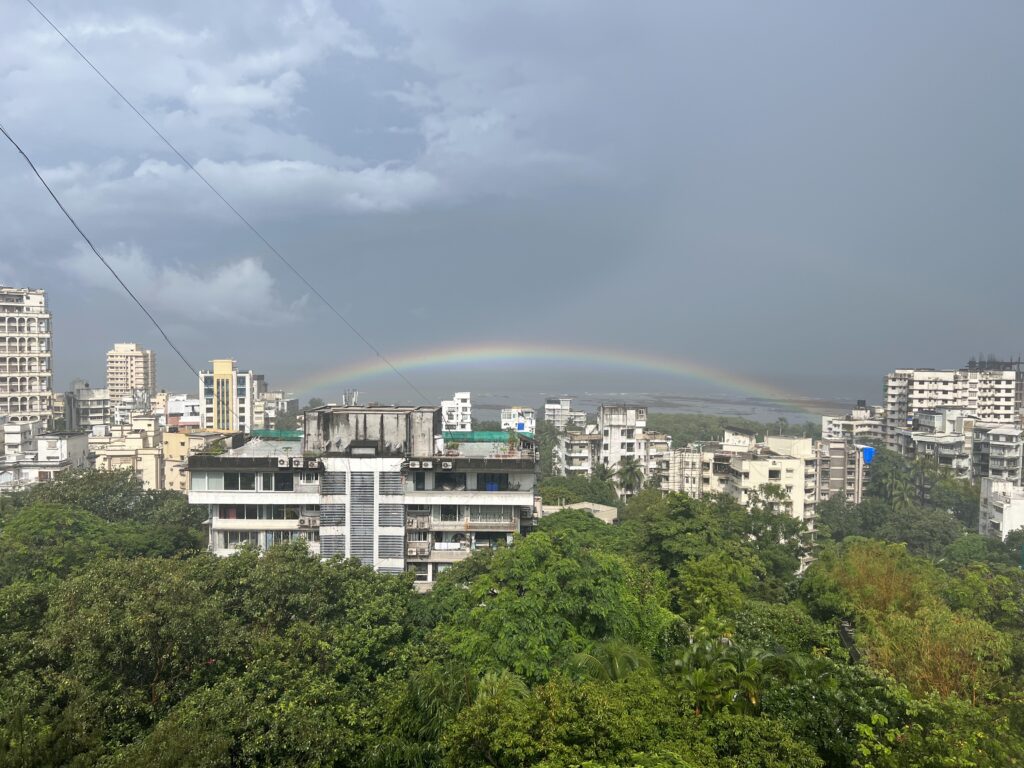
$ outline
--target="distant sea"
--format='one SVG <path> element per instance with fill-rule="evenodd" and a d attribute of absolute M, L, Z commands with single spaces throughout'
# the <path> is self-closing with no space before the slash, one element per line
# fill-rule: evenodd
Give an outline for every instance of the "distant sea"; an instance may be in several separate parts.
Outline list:
<path fill-rule="evenodd" d="M 474 417 L 482 419 L 497 419 L 502 408 L 517 405 L 530 406 L 541 410 L 547 397 L 573 395 L 575 408 L 595 414 L 600 404 L 621 403 L 645 406 L 652 412 L 679 413 L 696 413 L 721 416 L 731 416 L 768 423 L 784 418 L 793 423 L 818 422 L 822 415 L 846 413 L 855 402 L 841 400 L 804 398 L 794 401 L 777 401 L 772 399 L 724 395 L 716 396 L 683 395 L 668 393 L 633 392 L 529 393 L 502 393 L 479 391 L 472 394 Z"/>

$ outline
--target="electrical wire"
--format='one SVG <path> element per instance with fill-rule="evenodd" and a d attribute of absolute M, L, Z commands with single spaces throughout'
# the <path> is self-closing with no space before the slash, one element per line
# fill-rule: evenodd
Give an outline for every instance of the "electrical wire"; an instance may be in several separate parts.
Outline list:
<path fill-rule="evenodd" d="M 62 212 L 103 265 L 114 277 L 157 329 L 161 335 L 171 348 L 195 376 L 199 377 L 199 371 L 189 361 L 173 341 L 150 311 L 128 286 L 114 268 L 100 252 L 57 196 L 41 174 L 31 159 L 1 123 L 0 131 L 14 147 L 26 162 L 36 177 L 41 183 Z"/>
<path fill-rule="evenodd" d="M 145 124 L 210 190 L 242 223 L 275 256 L 360 340 L 424 402 L 430 402 L 426 395 L 404 374 L 322 294 L 217 188 L 186 157 L 99 69 L 37 5 L 33 0 L 25 0 L 36 12 Z M 443 428 L 448 425 L 442 409 Z"/>

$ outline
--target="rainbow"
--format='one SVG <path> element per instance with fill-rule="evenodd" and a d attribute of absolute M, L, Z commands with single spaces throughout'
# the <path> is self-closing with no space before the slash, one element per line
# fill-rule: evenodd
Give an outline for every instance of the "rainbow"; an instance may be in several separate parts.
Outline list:
<path fill-rule="evenodd" d="M 711 384 L 746 396 L 784 403 L 795 411 L 815 416 L 807 407 L 805 398 L 758 381 L 694 361 L 676 357 L 657 356 L 608 348 L 589 348 L 584 346 L 529 343 L 487 342 L 431 349 L 388 356 L 392 365 L 404 374 L 420 370 L 490 364 L 548 361 L 560 364 L 588 365 L 605 369 L 613 368 L 657 372 Z M 293 383 L 289 391 L 302 395 L 323 392 L 341 385 L 354 385 L 368 378 L 394 373 L 388 363 L 379 357 L 322 371 Z"/>

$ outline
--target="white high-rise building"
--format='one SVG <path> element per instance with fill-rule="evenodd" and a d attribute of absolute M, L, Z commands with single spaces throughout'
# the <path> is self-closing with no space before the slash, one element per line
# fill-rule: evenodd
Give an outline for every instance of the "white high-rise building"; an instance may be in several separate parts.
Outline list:
<path fill-rule="evenodd" d="M 111 401 L 116 403 L 127 397 L 131 397 L 140 390 L 151 396 L 156 394 L 156 365 L 155 354 L 152 350 L 148 350 L 135 343 L 115 343 L 113 348 L 106 353 L 107 388 Z"/>
<path fill-rule="evenodd" d="M 451 400 L 446 400 L 441 403 L 443 426 L 444 430 L 450 432 L 468 432 L 472 430 L 472 405 L 470 392 L 456 392 Z"/>
<path fill-rule="evenodd" d="M 898 431 L 912 429 L 914 416 L 920 411 L 948 407 L 961 408 L 971 413 L 981 421 L 1014 425 L 1020 421 L 1022 393 L 1024 389 L 1024 375 L 1016 365 L 993 362 L 985 363 L 973 363 L 967 367 L 955 370 L 913 369 L 898 369 L 888 374 L 885 381 L 885 426 L 886 446 L 895 451 L 898 446 Z"/>
<path fill-rule="evenodd" d="M 0 286 L 0 416 L 5 416 L 12 422 L 49 420 L 53 414 L 52 363 L 52 335 L 51 316 L 47 307 L 45 290 Z"/>

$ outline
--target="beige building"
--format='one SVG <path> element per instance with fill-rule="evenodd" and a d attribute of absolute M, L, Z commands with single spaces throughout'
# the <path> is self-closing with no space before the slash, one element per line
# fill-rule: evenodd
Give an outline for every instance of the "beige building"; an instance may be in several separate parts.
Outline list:
<path fill-rule="evenodd" d="M 111 401 L 116 403 L 125 398 L 133 396 L 137 391 L 143 391 L 150 397 L 156 393 L 156 365 L 155 354 L 152 350 L 148 350 L 135 343 L 116 343 L 106 356 L 107 388 Z"/>
<path fill-rule="evenodd" d="M 253 427 L 253 413 L 256 396 L 255 387 L 256 375 L 251 371 L 239 371 L 234 361 L 229 359 L 218 359 L 211 361 L 212 366 L 211 370 L 201 372 L 199 397 L 201 412 L 201 429 L 249 433 Z"/>
<path fill-rule="evenodd" d="M 206 449 L 214 442 L 224 438 L 223 434 L 218 432 L 176 431 L 177 432 L 165 431 L 162 435 L 161 441 L 164 464 L 163 489 L 188 492 L 188 457 Z"/>
<path fill-rule="evenodd" d="M 134 416 L 129 425 L 116 425 L 109 427 L 97 427 L 89 439 L 89 446 L 94 458 L 94 468 L 101 470 L 116 470 L 131 469 L 139 478 L 147 489 L 158 490 L 164 488 L 164 465 L 162 439 L 157 416 Z"/>
<path fill-rule="evenodd" d="M 10 422 L 45 421 L 53 416 L 52 361 L 52 337 L 51 316 L 47 307 L 45 290 L 0 286 L 0 416 L 6 416 Z"/>

